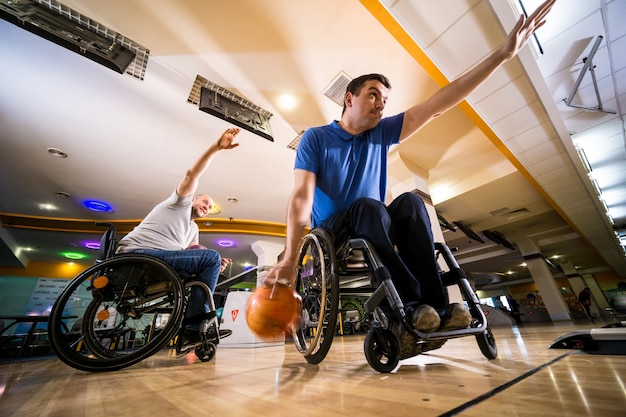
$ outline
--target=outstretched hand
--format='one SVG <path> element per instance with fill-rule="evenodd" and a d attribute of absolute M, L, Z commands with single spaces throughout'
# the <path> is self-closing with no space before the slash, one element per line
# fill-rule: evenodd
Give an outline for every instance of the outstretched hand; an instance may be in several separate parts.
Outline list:
<path fill-rule="evenodd" d="M 543 3 L 527 18 L 523 15 L 522 15 L 513 29 L 509 34 L 505 43 L 504 46 L 507 52 L 507 59 L 511 59 L 518 54 L 520 50 L 524 47 L 530 38 L 537 29 L 545 24 L 545 18 L 557 0 L 548 0 Z"/>
<path fill-rule="evenodd" d="M 232 149 L 239 146 L 239 143 L 233 143 L 240 130 L 239 128 L 229 128 L 220 137 L 217 142 L 217 147 L 219 150 L 228 149 Z"/>

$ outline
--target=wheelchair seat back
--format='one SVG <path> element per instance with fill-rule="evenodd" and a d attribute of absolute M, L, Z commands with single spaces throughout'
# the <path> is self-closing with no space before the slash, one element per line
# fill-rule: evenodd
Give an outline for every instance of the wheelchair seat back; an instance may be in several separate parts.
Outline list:
<path fill-rule="evenodd" d="M 107 230 L 105 232 L 102 236 L 100 242 L 99 250 L 98 261 L 102 261 L 111 258 L 115 253 L 117 247 L 116 234 L 116 226 L 111 223 L 96 223 L 97 226 L 107 226 Z"/>
<path fill-rule="evenodd" d="M 368 262 L 372 254 L 364 252 L 369 250 L 368 247 L 353 246 L 351 238 L 337 247 L 336 258 L 338 261 L 338 270 L 340 287 L 345 288 L 360 289 L 368 293 L 374 288 L 378 286 Z"/>

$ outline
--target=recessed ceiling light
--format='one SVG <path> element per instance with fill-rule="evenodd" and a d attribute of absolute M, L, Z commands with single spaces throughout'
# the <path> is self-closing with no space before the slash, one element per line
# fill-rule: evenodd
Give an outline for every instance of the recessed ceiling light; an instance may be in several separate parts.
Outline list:
<path fill-rule="evenodd" d="M 76 260 L 78 260 L 86 258 L 86 255 L 76 252 L 64 252 L 60 254 L 69 259 Z"/>
<path fill-rule="evenodd" d="M 228 239 L 221 239 L 215 242 L 221 247 L 230 248 L 235 247 L 237 246 L 235 241 Z"/>
<path fill-rule="evenodd" d="M 86 242 L 82 242 L 83 246 L 89 249 L 95 250 L 99 250 L 100 246 L 100 242 L 96 241 L 84 241 Z"/>
<path fill-rule="evenodd" d="M 38 205 L 39 209 L 43 210 L 52 211 L 57 209 L 57 207 L 52 204 L 48 203 L 41 203 Z"/>
<path fill-rule="evenodd" d="M 297 102 L 296 98 L 293 95 L 289 94 L 284 94 L 279 97 L 278 102 L 279 106 L 284 110 L 291 110 L 296 107 Z"/>
<path fill-rule="evenodd" d="M 84 202 L 83 200 L 83 205 L 88 209 L 96 212 L 113 213 L 114 211 L 113 207 L 109 204 L 103 201 L 93 200 L 85 200 Z"/>
<path fill-rule="evenodd" d="M 56 193 L 56 196 L 62 198 L 69 198 L 70 196 L 70 194 L 69 193 L 60 191 Z"/>
<path fill-rule="evenodd" d="M 234 197 L 228 197 L 227 200 L 228 202 L 233 203 L 237 203 L 238 201 L 238 199 Z"/>
<path fill-rule="evenodd" d="M 47 151 L 52 155 L 59 158 L 67 158 L 68 156 L 66 153 L 56 148 L 48 148 Z"/>

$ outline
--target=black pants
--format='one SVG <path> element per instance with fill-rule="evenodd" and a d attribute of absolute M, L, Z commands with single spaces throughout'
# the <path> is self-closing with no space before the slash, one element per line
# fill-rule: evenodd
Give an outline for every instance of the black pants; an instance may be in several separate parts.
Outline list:
<path fill-rule="evenodd" d="M 323 225 L 334 233 L 338 241 L 342 241 L 350 237 L 367 239 L 374 246 L 383 264 L 389 271 L 399 294 L 406 306 L 427 304 L 441 311 L 447 304 L 447 297 L 440 278 L 434 254 L 434 246 L 430 220 L 423 200 L 415 194 L 407 192 L 399 196 L 388 206 L 381 202 L 370 198 L 361 198 L 352 203 L 348 209 L 329 218 Z"/>

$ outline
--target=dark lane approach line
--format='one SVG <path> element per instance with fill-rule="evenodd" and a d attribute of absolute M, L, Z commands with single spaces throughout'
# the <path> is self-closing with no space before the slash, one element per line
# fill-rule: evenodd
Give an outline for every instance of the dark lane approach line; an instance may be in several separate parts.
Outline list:
<path fill-rule="evenodd" d="M 486 400 L 520 382 L 532 375 L 557 362 L 572 354 L 573 352 L 568 352 L 542 365 L 531 370 L 508 382 L 497 387 L 492 390 L 469 401 L 449 411 L 438 416 L 439 417 L 449 417 L 454 416 Z"/>

